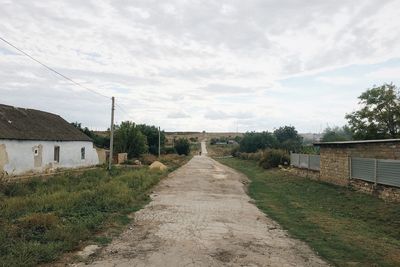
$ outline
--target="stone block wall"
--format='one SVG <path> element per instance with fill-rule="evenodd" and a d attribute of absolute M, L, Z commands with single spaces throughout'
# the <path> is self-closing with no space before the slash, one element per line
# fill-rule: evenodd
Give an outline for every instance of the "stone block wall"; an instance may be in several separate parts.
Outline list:
<path fill-rule="evenodd" d="M 351 187 L 359 191 L 377 196 L 378 197 L 385 200 L 395 202 L 400 202 L 400 188 L 398 188 L 382 185 L 376 185 L 373 183 L 368 182 L 360 180 L 353 179 L 350 183 Z"/>
<path fill-rule="evenodd" d="M 350 181 L 349 177 L 350 173 L 349 158 L 352 157 L 385 159 L 400 159 L 400 142 L 386 142 L 384 143 L 369 143 L 347 144 L 329 144 L 321 145 L 320 149 L 321 163 L 321 180 L 322 180 L 340 185 L 348 185 Z"/>

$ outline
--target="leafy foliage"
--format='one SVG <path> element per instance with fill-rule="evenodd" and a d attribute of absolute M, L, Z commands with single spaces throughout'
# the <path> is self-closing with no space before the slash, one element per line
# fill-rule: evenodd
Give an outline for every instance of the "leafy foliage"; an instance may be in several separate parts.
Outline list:
<path fill-rule="evenodd" d="M 283 149 L 287 151 L 300 151 L 302 144 L 302 137 L 298 133 L 294 126 L 284 126 L 277 129 L 272 133 L 266 131 L 262 132 L 249 132 L 245 133 L 243 137 L 240 141 L 240 152 L 254 153 L 258 150 L 262 150 L 266 149 L 275 148 Z"/>
<path fill-rule="evenodd" d="M 274 134 L 277 139 L 279 143 L 278 147 L 287 151 L 298 151 L 301 147 L 303 138 L 300 136 L 294 126 L 286 126 L 278 128 L 274 132 Z"/>
<path fill-rule="evenodd" d="M 392 84 L 385 84 L 381 86 L 369 89 L 360 95 L 360 100 L 359 104 L 362 105 L 362 109 L 346 115 L 346 119 L 347 119 L 355 139 L 373 139 L 396 138 L 400 137 L 400 97 L 398 88 Z"/>
<path fill-rule="evenodd" d="M 324 131 L 321 141 L 324 142 L 344 141 L 347 141 L 352 140 L 352 133 L 350 128 L 346 125 L 342 127 L 336 127 L 338 126 L 331 128 L 332 127 L 327 127 Z"/>
<path fill-rule="evenodd" d="M 270 149 L 263 151 L 262 157 L 259 161 L 259 165 L 265 169 L 274 168 L 279 166 L 280 165 L 287 165 L 290 161 L 290 157 L 287 151 L 279 149 Z"/>
<path fill-rule="evenodd" d="M 240 146 L 239 151 L 244 152 L 250 153 L 255 152 L 258 150 L 262 150 L 268 148 L 276 148 L 278 142 L 276 138 L 272 133 L 264 131 L 259 133 L 255 132 L 249 132 L 245 133 L 241 141 L 240 142 Z"/>
<path fill-rule="evenodd" d="M 158 135 L 159 135 L 157 127 L 144 124 L 140 124 L 136 127 L 140 130 L 142 134 L 146 136 L 148 148 L 148 152 L 154 155 L 158 155 L 158 147 L 159 139 Z M 161 130 L 160 135 L 161 150 L 164 150 L 163 149 L 165 145 L 165 139 L 166 141 L 165 132 Z"/>
<path fill-rule="evenodd" d="M 95 146 L 99 148 L 102 148 L 109 149 L 110 140 L 109 133 L 108 136 L 104 136 L 98 135 L 94 132 L 90 130 L 86 127 L 83 128 L 81 123 L 75 122 L 71 123 L 71 125 L 72 125 L 81 131 L 92 139 Z"/>
<path fill-rule="evenodd" d="M 176 140 L 174 144 L 174 147 L 176 151 L 179 155 L 189 155 L 190 151 L 190 142 L 185 138 L 180 138 Z"/>
<path fill-rule="evenodd" d="M 125 121 L 120 124 L 116 128 L 114 135 L 115 144 L 114 148 L 115 152 L 120 153 L 128 153 L 128 158 L 138 157 L 143 153 L 147 152 L 148 147 L 146 143 L 146 137 L 134 123 L 129 121 Z"/>

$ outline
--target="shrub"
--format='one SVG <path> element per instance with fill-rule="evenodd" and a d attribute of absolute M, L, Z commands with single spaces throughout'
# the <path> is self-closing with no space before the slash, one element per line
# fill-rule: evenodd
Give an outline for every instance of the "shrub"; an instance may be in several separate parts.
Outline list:
<path fill-rule="evenodd" d="M 265 169 L 267 169 L 277 167 L 280 165 L 284 165 L 289 163 L 290 161 L 290 157 L 289 155 L 286 151 L 282 150 L 274 149 L 264 150 L 262 157 L 259 161 L 259 165 Z"/>
<path fill-rule="evenodd" d="M 175 141 L 175 143 L 174 147 L 176 151 L 179 155 L 189 155 L 190 151 L 190 144 L 188 140 L 189 139 L 183 138 L 179 138 L 179 139 Z"/>
<path fill-rule="evenodd" d="M 165 147 L 163 152 L 166 154 L 175 154 L 176 152 L 175 148 L 173 147 Z"/>
<path fill-rule="evenodd" d="M 249 153 L 253 153 L 259 150 L 270 148 L 274 148 L 278 146 L 278 142 L 276 138 L 272 133 L 266 132 L 256 133 L 258 132 L 248 132 L 246 133 L 245 133 L 241 141 L 240 142 L 240 151 L 243 152 Z"/>

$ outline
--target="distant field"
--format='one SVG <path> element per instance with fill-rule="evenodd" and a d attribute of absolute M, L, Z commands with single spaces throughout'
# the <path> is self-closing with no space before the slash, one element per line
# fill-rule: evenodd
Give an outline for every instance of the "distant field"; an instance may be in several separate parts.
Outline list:
<path fill-rule="evenodd" d="M 228 137 L 233 139 L 237 136 L 243 137 L 243 133 L 231 132 L 205 132 L 207 133 L 199 132 L 166 132 L 167 143 L 172 143 L 173 138 L 186 138 L 188 139 L 193 138 L 197 138 L 198 141 L 203 141 L 201 140 L 206 139 L 210 140 L 212 138 Z"/>

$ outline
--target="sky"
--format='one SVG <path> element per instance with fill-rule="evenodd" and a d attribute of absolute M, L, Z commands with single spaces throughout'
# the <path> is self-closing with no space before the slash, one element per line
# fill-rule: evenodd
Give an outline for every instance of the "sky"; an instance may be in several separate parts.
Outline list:
<path fill-rule="evenodd" d="M 78 121 L 89 128 L 99 130 L 108 128 L 110 124 L 111 95 L 116 97 L 116 123 L 126 120 L 160 126 L 167 131 L 271 131 L 281 126 L 292 125 L 300 132 L 321 132 L 326 126 L 340 126 L 346 123 L 345 114 L 358 109 L 358 95 L 370 87 L 392 82 L 400 87 L 400 1 L 392 0 L 302 0 L 230 0 L 161 0 L 60 0 L 56 1 L 0 0 L 0 36 L 42 62 L 86 87 L 103 95 L 94 94 L 63 79 L 0 41 L 0 103 L 21 107 L 38 109 L 58 114 L 70 122 Z"/>

